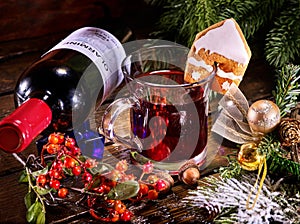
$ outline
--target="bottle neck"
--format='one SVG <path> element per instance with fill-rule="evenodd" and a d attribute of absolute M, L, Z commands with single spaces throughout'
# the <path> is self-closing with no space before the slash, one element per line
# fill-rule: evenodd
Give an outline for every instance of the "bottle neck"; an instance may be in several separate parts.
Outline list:
<path fill-rule="evenodd" d="M 47 104 L 42 100 L 34 98 L 31 98 L 24 103 L 19 107 L 12 113 L 0 122 L 0 149 L 10 153 L 17 153 L 23 151 L 32 141 L 36 137 L 45 129 L 46 129 L 51 122 L 52 118 L 52 114 L 51 110 Z"/>

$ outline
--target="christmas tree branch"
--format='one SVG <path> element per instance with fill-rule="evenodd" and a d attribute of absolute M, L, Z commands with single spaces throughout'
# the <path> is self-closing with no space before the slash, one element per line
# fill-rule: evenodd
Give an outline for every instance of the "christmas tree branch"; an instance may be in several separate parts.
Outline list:
<path fill-rule="evenodd" d="M 266 37 L 266 42 L 265 51 L 266 59 L 270 65 L 277 67 L 281 67 L 285 65 L 294 61 L 299 57 L 300 53 L 300 16 L 299 12 L 300 8 L 299 2 L 295 4 L 292 4 L 280 13 L 280 16 L 275 20 L 274 24 L 274 28 L 270 30 Z"/>
<path fill-rule="evenodd" d="M 232 179 L 227 179 L 211 177 L 207 177 L 202 180 L 196 190 L 191 190 L 183 200 L 184 203 L 195 209 L 195 214 L 199 215 L 208 214 L 208 216 L 213 223 L 268 223 L 272 220 L 277 223 L 294 223 L 299 221 L 300 215 L 297 211 L 299 205 L 299 184 L 289 185 L 283 184 L 281 179 L 279 182 L 275 182 L 268 176 L 265 181 L 260 195 L 260 199 L 252 210 L 246 209 L 246 199 L 248 198 L 249 192 L 253 186 L 256 180 L 256 175 L 252 173 L 247 174 L 243 175 L 241 179 L 231 178 Z M 292 191 L 289 189 L 298 189 L 298 190 Z M 202 211 L 206 209 L 206 214 Z"/>
<path fill-rule="evenodd" d="M 278 71 L 277 78 L 276 88 L 274 92 L 273 90 L 273 95 L 275 99 L 275 102 L 279 108 L 281 112 L 281 117 L 283 117 L 288 113 L 290 113 L 291 109 L 295 107 L 297 104 L 298 97 L 300 93 L 300 87 L 298 83 L 300 76 L 300 66 L 298 65 L 287 65 L 282 67 L 282 69 Z"/>

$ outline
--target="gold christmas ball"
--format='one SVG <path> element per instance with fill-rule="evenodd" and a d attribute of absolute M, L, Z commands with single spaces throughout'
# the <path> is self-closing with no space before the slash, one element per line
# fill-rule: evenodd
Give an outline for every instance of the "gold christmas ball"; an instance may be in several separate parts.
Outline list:
<path fill-rule="evenodd" d="M 241 167 L 246 170 L 251 171 L 257 170 L 258 168 L 262 158 L 263 158 L 257 151 L 257 147 L 256 143 L 254 143 L 250 142 L 252 143 L 246 143 L 242 145 L 238 154 L 238 161 Z"/>
<path fill-rule="evenodd" d="M 281 117 L 280 116 L 280 110 L 276 104 L 271 101 L 267 100 L 258 100 L 251 105 L 248 111 L 247 117 L 249 125 L 252 131 L 265 134 L 270 132 L 273 131 L 280 122 Z"/>

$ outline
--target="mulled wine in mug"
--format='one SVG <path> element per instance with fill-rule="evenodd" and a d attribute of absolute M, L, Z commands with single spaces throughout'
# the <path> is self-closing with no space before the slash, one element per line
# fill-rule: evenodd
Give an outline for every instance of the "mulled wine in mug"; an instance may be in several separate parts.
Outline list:
<path fill-rule="evenodd" d="M 208 108 L 210 88 L 215 72 L 211 72 L 206 78 L 194 83 L 185 83 L 184 78 L 184 73 L 187 56 L 189 49 L 183 46 L 177 45 L 159 45 L 146 48 L 142 48 L 126 56 L 122 64 L 122 69 L 128 90 L 130 94 L 129 98 L 122 98 L 115 100 L 106 110 L 100 128 L 101 131 L 105 136 L 113 141 L 128 145 L 133 150 L 137 151 L 142 158 L 171 164 L 170 171 L 175 168 L 174 164 L 178 164 L 178 166 L 187 160 L 192 159 L 199 165 L 205 161 L 207 148 L 208 130 Z M 130 116 L 131 132 L 129 138 L 125 138 L 116 134 L 114 128 L 116 119 L 123 111 L 128 109 L 130 110 Z"/>

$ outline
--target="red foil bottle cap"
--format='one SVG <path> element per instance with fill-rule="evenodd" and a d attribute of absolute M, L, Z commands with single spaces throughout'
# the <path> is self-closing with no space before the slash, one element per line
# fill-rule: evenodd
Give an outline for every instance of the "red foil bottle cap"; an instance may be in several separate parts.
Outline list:
<path fill-rule="evenodd" d="M 25 102 L 12 113 L 1 121 L 0 122 L 0 149 L 10 153 L 17 153 L 23 151 L 33 140 L 36 137 L 45 129 L 48 127 L 51 122 L 52 118 L 52 113 L 50 108 L 43 100 L 32 98 Z"/>

